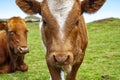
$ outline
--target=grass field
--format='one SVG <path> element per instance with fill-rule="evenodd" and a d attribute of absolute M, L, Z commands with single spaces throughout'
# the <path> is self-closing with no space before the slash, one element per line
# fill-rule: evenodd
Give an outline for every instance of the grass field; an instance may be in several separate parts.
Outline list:
<path fill-rule="evenodd" d="M 98 22 L 94 22 L 87 24 L 89 40 L 89 42 L 86 53 L 85 58 L 78 72 L 77 76 L 77 80 L 120 80 L 120 19 L 113 19 L 112 17 L 112 19 L 104 21 Z M 49 73 L 46 65 L 45 58 L 45 53 L 42 43 L 38 26 L 40 25 L 37 23 L 28 23 L 29 30 L 28 37 L 28 44 L 30 49 L 30 53 L 27 54 L 25 58 L 26 63 L 28 64 L 29 68 L 28 72 L 24 72 L 16 71 L 15 73 L 9 74 L 4 74 L 0 75 L 0 80 L 49 80 Z M 101 77 L 102 76 L 104 77 Z"/>

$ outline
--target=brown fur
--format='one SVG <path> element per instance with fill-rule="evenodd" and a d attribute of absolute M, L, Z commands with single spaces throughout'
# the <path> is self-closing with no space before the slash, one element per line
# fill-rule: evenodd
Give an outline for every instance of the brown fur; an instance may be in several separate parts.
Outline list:
<path fill-rule="evenodd" d="M 3 30 L 5 26 L 3 23 L 0 23 L 0 30 Z"/>
<path fill-rule="evenodd" d="M 26 46 L 27 47 L 27 28 L 24 20 L 18 17 L 12 17 L 14 18 L 10 18 L 7 22 L 8 23 L 3 26 L 5 27 L 1 27 L 0 25 L 1 30 L 0 33 L 0 73 L 9 73 L 13 72 L 17 70 L 23 71 L 27 71 L 28 69 L 28 67 L 24 61 L 24 54 L 28 52 L 30 50 L 27 50 L 27 48 L 26 49 L 26 51 L 24 50 L 20 51 L 20 47 L 22 50 L 24 46 L 24 49 Z"/>
<path fill-rule="evenodd" d="M 65 23 L 65 26 L 63 30 L 64 34 L 63 39 L 60 38 L 59 27 L 59 26 L 55 19 L 51 13 L 47 4 L 47 0 L 43 0 L 43 2 L 38 2 L 34 0 L 29 1 L 27 0 L 16 0 L 17 5 L 25 12 L 29 14 L 37 13 L 41 14 L 41 15 L 43 19 L 43 23 L 41 31 L 42 35 L 43 43 L 45 44 L 46 48 L 46 60 L 50 74 L 51 74 L 52 80 L 61 80 L 60 74 L 61 70 L 65 71 L 67 73 L 66 80 L 75 80 L 77 72 L 84 58 L 85 52 L 87 45 L 88 42 L 87 31 L 83 16 L 82 15 L 83 12 L 92 13 L 96 12 L 100 7 L 104 4 L 105 0 L 92 0 L 94 2 L 89 2 L 90 0 L 85 0 L 81 2 L 79 1 L 81 0 L 75 0 L 74 6 L 73 7 L 69 14 L 67 19 Z M 40 4 L 35 7 L 30 5 L 32 1 L 32 4 Z M 35 12 L 32 10 L 36 9 L 37 7 L 38 12 L 35 11 Z M 22 7 L 25 6 L 27 7 Z"/>

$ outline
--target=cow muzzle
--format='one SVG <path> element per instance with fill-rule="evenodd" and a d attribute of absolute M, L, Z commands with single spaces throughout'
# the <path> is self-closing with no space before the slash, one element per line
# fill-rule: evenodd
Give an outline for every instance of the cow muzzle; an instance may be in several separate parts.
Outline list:
<path fill-rule="evenodd" d="M 26 46 L 21 46 L 23 47 L 18 47 L 18 51 L 20 54 L 24 54 L 29 53 L 29 48 Z"/>
<path fill-rule="evenodd" d="M 51 56 L 53 63 L 57 64 L 55 65 L 61 65 L 59 66 L 71 64 L 73 61 L 73 54 L 70 52 L 61 52 L 63 53 L 58 52 L 54 52 L 53 54 L 52 52 L 52 58 Z"/>

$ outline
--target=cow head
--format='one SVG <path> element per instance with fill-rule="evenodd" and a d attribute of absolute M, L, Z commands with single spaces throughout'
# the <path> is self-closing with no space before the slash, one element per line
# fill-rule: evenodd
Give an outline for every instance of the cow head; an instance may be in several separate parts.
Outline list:
<path fill-rule="evenodd" d="M 35 0 L 16 0 L 17 5 L 25 12 L 29 14 L 34 14 L 39 13 L 42 17 L 43 19 L 41 31 L 42 33 L 42 38 L 44 43 L 46 47 L 47 53 L 46 58 L 49 65 L 49 63 L 51 64 L 56 66 L 56 65 L 64 70 L 64 71 L 69 72 L 70 72 L 71 68 L 71 66 L 74 62 L 77 57 L 76 55 L 79 54 L 81 54 L 81 56 L 78 56 L 78 61 L 80 60 L 79 58 L 84 56 L 83 55 L 85 49 L 83 48 L 86 48 L 87 40 L 86 29 L 84 32 L 84 29 L 80 27 L 83 26 L 85 26 L 84 20 L 82 16 L 82 15 L 84 12 L 89 13 L 93 13 L 95 12 L 104 4 L 105 0 L 82 0 L 84 1 L 76 0 L 43 0 L 43 2 L 39 2 Z M 85 43 L 86 40 L 86 45 Z M 82 62 L 82 58 L 81 59 Z"/>
<path fill-rule="evenodd" d="M 9 48 L 14 54 L 15 52 L 15 55 L 28 53 L 29 51 L 27 44 L 27 34 L 28 30 L 26 24 L 24 20 L 18 17 L 15 17 L 8 19 L 3 29 L 6 31 L 7 38 L 9 46 Z"/>

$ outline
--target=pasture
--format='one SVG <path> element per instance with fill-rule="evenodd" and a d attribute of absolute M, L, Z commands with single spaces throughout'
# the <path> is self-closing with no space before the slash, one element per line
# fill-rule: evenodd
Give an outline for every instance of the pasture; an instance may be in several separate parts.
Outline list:
<path fill-rule="evenodd" d="M 89 40 L 89 42 L 84 60 L 80 68 L 79 69 L 77 76 L 77 80 L 120 80 L 120 19 L 119 19 L 112 18 L 107 20 L 95 22 L 89 23 L 87 25 Z M 0 76 L 0 80 L 49 80 L 49 74 L 46 63 L 45 58 L 45 51 L 43 47 L 42 42 L 40 35 L 39 27 L 39 23 L 27 23 L 28 27 L 29 27 L 28 38 L 28 44 L 30 49 L 30 53 L 29 53 L 25 56 L 25 60 L 29 67 L 28 72 L 24 72 L 16 71 L 15 73 L 9 74 L 1 74 Z"/>

